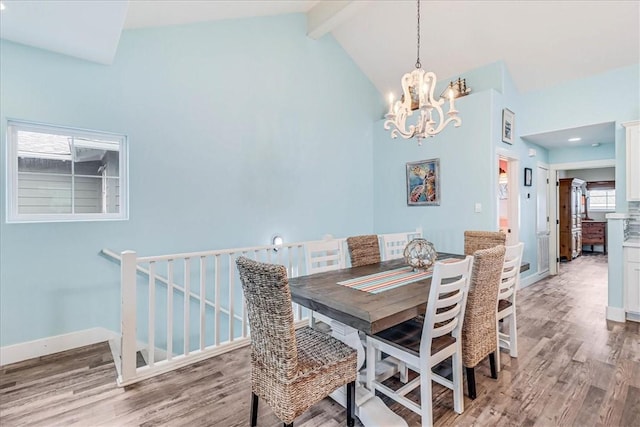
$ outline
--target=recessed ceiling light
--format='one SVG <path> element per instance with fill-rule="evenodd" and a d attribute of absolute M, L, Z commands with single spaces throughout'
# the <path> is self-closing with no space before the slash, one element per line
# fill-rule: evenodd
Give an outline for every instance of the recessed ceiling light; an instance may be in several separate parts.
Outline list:
<path fill-rule="evenodd" d="M 568 139 L 569 142 L 574 142 L 579 141 L 582 139 L 579 137 L 573 137 Z"/>
<path fill-rule="evenodd" d="M 0 2 L 0 11 L 2 11 L 6 9 L 6 7 L 4 3 L 2 2 Z"/>

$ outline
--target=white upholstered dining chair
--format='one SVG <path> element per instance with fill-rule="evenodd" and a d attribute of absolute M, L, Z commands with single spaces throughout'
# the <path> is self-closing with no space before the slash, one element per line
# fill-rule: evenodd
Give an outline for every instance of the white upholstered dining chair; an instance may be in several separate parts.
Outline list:
<path fill-rule="evenodd" d="M 520 273 L 520 267 L 523 255 L 524 243 L 520 242 L 518 244 L 506 247 L 505 258 L 498 297 L 497 314 L 498 342 L 497 361 L 497 368 L 499 372 L 501 366 L 500 359 L 500 347 L 508 349 L 511 357 L 518 357 L 517 342 L 516 301 L 516 292 L 519 285 Z M 500 323 L 501 319 L 503 324 L 501 328 L 505 331 L 501 333 Z"/>
<path fill-rule="evenodd" d="M 432 380 L 453 390 L 454 409 L 458 414 L 464 411 L 461 351 L 461 334 L 473 257 L 469 256 L 463 260 L 451 263 L 435 263 L 428 300 L 426 313 L 423 319 L 415 318 L 371 336 L 367 336 L 367 363 L 375 363 L 379 359 L 378 355 L 381 351 L 395 358 L 420 375 L 411 381 L 394 390 L 375 378 L 375 369 L 366 368 L 367 388 L 373 392 L 377 390 L 420 415 L 423 427 L 432 425 Z M 433 372 L 432 367 L 449 358 L 452 358 L 453 379 L 449 380 Z M 417 405 L 405 395 L 420 386 L 421 404 Z"/>
<path fill-rule="evenodd" d="M 343 241 L 336 239 L 326 239 L 324 240 L 306 242 L 304 246 L 306 273 L 307 275 L 340 269 L 345 267 L 345 258 L 343 248 Z M 320 321 L 330 326 L 331 324 L 331 319 L 319 313 L 312 311 L 309 319 L 311 327 L 315 327 L 315 322 Z"/>

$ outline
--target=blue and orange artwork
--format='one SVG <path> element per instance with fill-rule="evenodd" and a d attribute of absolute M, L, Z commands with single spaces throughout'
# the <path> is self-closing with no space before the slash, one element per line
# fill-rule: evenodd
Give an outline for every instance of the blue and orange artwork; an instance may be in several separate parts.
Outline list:
<path fill-rule="evenodd" d="M 411 163 L 407 163 L 408 205 L 439 205 L 440 198 L 439 191 L 439 159 L 433 159 L 424 161 Z"/>

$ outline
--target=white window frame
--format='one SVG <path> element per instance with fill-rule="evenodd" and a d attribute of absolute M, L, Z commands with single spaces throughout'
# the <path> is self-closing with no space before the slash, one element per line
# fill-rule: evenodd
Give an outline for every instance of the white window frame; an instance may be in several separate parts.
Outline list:
<path fill-rule="evenodd" d="M 6 223 L 13 223 L 98 221 L 129 220 L 128 155 L 128 139 L 126 135 L 107 132 L 74 128 L 19 120 L 9 119 L 7 123 L 6 146 Z M 120 211 L 116 213 L 60 213 L 50 214 L 46 213 L 28 214 L 18 212 L 18 163 L 17 131 L 27 131 L 83 138 L 119 142 L 119 197 Z"/>
<path fill-rule="evenodd" d="M 608 192 L 614 192 L 613 196 L 613 205 L 610 207 L 600 208 L 591 206 L 591 194 L 589 194 L 588 208 L 588 212 L 611 212 L 615 211 L 616 198 L 617 196 L 615 193 L 615 188 L 606 189 L 601 189 L 588 190 L 589 192 L 594 191 L 602 191 L 607 192 L 606 197 L 607 202 L 611 196 Z"/>

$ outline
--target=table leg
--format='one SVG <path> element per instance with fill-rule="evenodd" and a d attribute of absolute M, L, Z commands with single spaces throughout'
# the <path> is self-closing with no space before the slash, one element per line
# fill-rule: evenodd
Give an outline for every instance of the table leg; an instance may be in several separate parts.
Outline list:
<path fill-rule="evenodd" d="M 356 396 L 355 400 L 356 414 L 365 427 L 369 427 L 376 426 L 385 427 L 389 426 L 406 427 L 407 423 L 404 419 L 396 414 L 387 407 L 382 400 L 364 386 L 359 378 L 356 384 Z M 331 320 L 332 336 L 357 350 L 358 358 L 357 367 L 359 371 L 364 365 L 366 353 L 357 329 L 353 328 L 335 320 Z M 346 407 L 346 386 L 342 386 L 330 395 L 337 402 Z"/>

